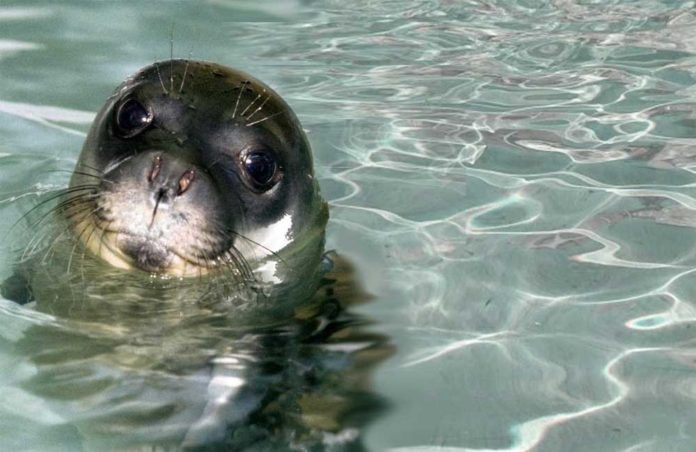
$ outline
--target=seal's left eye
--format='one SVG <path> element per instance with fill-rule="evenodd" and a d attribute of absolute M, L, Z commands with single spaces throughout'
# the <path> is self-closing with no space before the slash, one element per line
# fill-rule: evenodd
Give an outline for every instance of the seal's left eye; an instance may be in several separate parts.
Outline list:
<path fill-rule="evenodd" d="M 134 99 L 130 99 L 121 105 L 117 111 L 116 120 L 116 124 L 121 135 L 125 137 L 131 137 L 137 134 L 149 126 L 152 121 L 153 117 L 152 113 L 138 101 Z"/>

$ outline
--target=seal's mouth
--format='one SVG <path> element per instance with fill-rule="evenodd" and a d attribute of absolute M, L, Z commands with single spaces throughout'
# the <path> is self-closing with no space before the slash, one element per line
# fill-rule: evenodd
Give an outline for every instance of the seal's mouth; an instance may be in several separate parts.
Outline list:
<path fill-rule="evenodd" d="M 91 228 L 95 232 L 84 234 L 83 245 L 91 252 L 110 265 L 126 270 L 138 269 L 155 274 L 179 277 L 202 276 L 220 267 L 225 263 L 222 257 L 212 258 L 195 257 L 185 250 L 170 246 L 161 240 L 150 236 L 144 236 L 122 231 L 114 231 L 102 228 L 87 217 L 82 223 L 75 226 L 84 232 Z"/>
<path fill-rule="evenodd" d="M 123 240 L 120 249 L 136 263 L 138 267 L 146 271 L 155 272 L 159 272 L 171 266 L 171 262 L 175 253 L 171 250 L 159 243 L 150 241 L 139 237 L 129 237 L 127 240 Z"/>

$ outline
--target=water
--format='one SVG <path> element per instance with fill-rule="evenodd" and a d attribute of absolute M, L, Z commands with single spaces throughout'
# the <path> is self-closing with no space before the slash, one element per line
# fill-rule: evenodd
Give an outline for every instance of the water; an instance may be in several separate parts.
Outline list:
<path fill-rule="evenodd" d="M 696 445 L 695 263 L 696 73 L 696 6 L 693 1 L 420 1 L 290 2 L 277 6 L 217 0 L 198 7 L 182 2 L 4 2 L 0 9 L 0 178 L 2 185 L 0 228 L 6 231 L 21 213 L 21 195 L 65 186 L 92 114 L 121 79 L 142 66 L 169 57 L 169 34 L 174 24 L 175 55 L 216 61 L 251 72 L 277 89 L 290 103 L 308 130 L 324 195 L 332 203 L 327 243 L 355 264 L 362 285 L 375 299 L 353 310 L 373 322 L 369 329 L 389 338 L 397 352 L 372 370 L 370 393 L 389 404 L 387 410 L 363 410 L 362 437 L 368 450 L 693 450 Z M 60 433 L 51 395 L 28 395 L 21 383 L 37 372 L 19 345 L 32 339 L 24 333 L 54 320 L 3 302 L 0 320 L 3 340 L 0 345 L 3 441 L 15 445 L 18 438 L 37 437 L 34 448 L 75 448 L 80 440 Z M 196 383 L 173 379 L 169 381 L 196 395 Z M 1 262 L 4 276 L 10 273 L 11 258 L 6 251 Z"/>

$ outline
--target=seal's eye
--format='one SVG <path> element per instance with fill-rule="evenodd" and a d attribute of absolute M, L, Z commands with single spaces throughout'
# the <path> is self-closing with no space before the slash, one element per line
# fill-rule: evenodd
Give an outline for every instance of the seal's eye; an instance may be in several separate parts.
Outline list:
<path fill-rule="evenodd" d="M 269 189 L 278 181 L 279 177 L 278 164 L 275 158 L 271 153 L 264 151 L 251 151 L 243 154 L 241 161 L 242 167 L 253 187 L 259 190 L 265 191 Z"/>
<path fill-rule="evenodd" d="M 153 117 L 152 113 L 139 102 L 133 98 L 123 103 L 118 109 L 116 117 L 116 123 L 119 133 L 126 138 L 134 136 L 149 126 L 152 121 Z"/>

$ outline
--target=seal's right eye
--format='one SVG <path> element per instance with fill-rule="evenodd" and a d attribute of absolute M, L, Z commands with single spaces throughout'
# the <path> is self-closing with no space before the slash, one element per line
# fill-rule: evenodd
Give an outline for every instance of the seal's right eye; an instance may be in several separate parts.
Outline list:
<path fill-rule="evenodd" d="M 252 188 L 260 192 L 264 192 L 271 188 L 279 180 L 282 175 L 281 169 L 276 159 L 269 151 L 261 150 L 255 150 L 242 153 L 241 158 L 241 165 L 246 177 L 246 179 Z"/>
<path fill-rule="evenodd" d="M 126 138 L 134 136 L 142 131 L 151 124 L 153 117 L 153 113 L 135 99 L 130 99 L 123 103 L 118 109 L 116 116 L 116 123 L 119 134 Z"/>

